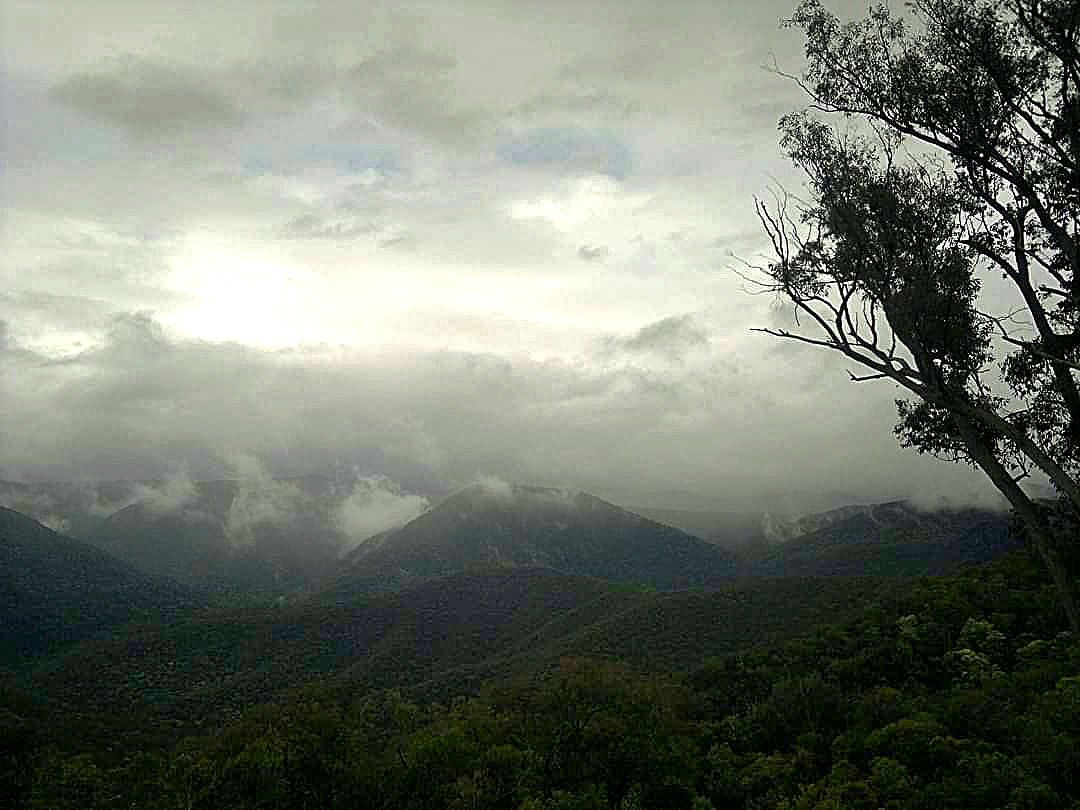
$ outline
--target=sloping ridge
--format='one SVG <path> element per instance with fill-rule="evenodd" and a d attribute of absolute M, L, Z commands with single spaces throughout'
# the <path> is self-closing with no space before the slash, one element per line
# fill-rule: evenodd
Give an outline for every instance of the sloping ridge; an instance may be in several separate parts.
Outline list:
<path fill-rule="evenodd" d="M 479 689 L 482 683 L 552 666 L 563 656 L 614 657 L 648 669 L 684 669 L 712 656 L 731 653 L 763 641 L 799 635 L 825 618 L 835 621 L 859 612 L 867 602 L 882 595 L 882 582 L 870 580 L 758 581 L 732 584 L 714 592 L 661 593 L 525 566 L 436 578 L 395 593 L 370 594 L 348 606 L 325 605 L 314 599 L 274 608 L 201 611 L 168 626 L 131 626 L 120 637 L 84 643 L 53 667 L 35 673 L 34 682 L 45 694 L 80 705 L 99 705 L 104 713 L 151 713 L 170 727 L 269 700 L 279 692 L 323 677 L 357 695 L 379 688 L 413 689 L 440 700 Z"/>
<path fill-rule="evenodd" d="M 97 635 L 108 628 L 138 618 L 167 619 L 203 603 L 193 591 L 167 579 L 147 575 L 93 546 L 57 533 L 21 513 L 0 507 L 0 660 L 18 664 L 23 658 L 46 654 L 66 644 Z"/>
<path fill-rule="evenodd" d="M 327 493 L 319 490 L 321 480 L 313 478 L 307 482 L 312 491 L 309 498 L 297 497 L 297 504 L 303 507 L 277 518 L 252 525 L 249 536 L 236 543 L 229 533 L 230 511 L 243 490 L 240 482 L 228 480 L 195 483 L 193 496 L 189 501 L 162 506 L 150 500 L 138 501 L 111 515 L 87 541 L 149 573 L 169 577 L 190 586 L 217 592 L 245 592 L 286 593 L 307 588 L 321 580 L 331 570 L 340 541 L 322 511 Z"/>
<path fill-rule="evenodd" d="M 633 506 L 631 510 L 651 520 L 675 527 L 723 548 L 734 550 L 756 544 L 760 545 L 766 541 L 764 525 L 766 516 L 765 512 L 741 511 L 716 511 L 688 510 Z"/>
<path fill-rule="evenodd" d="M 676 528 L 655 522 L 585 492 L 521 485 L 494 490 L 480 486 L 467 487 L 404 526 L 363 543 L 345 559 L 346 571 L 338 586 L 359 591 L 395 588 L 431 577 L 460 572 L 478 563 L 548 567 L 561 572 L 668 589 L 716 585 L 736 572 L 734 555 Z"/>
<path fill-rule="evenodd" d="M 236 486 L 231 482 L 201 482 L 196 486 L 197 496 L 193 503 L 159 509 L 147 501 L 137 501 L 109 516 L 95 533 L 85 538 L 97 546 L 147 573 L 168 577 L 192 586 L 213 585 L 217 580 L 229 578 L 235 555 L 225 533 L 224 517 L 236 493 Z"/>
<path fill-rule="evenodd" d="M 948 574 L 965 564 L 988 561 L 1018 546 L 1020 542 L 1009 534 L 1007 514 L 977 509 L 922 511 L 905 502 L 891 502 L 880 504 L 845 508 L 803 519 L 803 525 L 816 527 L 803 535 L 771 547 L 759 556 L 747 561 L 746 573 L 760 576 L 829 576 L 836 575 L 907 576 Z"/>

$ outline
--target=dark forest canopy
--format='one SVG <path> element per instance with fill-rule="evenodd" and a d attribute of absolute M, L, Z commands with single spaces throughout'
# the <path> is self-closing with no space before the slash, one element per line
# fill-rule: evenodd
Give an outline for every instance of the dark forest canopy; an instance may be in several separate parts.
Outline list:
<path fill-rule="evenodd" d="M 1044 572 L 1022 552 L 951 579 L 922 580 L 908 596 L 885 599 L 852 622 L 820 626 L 811 636 L 701 661 L 651 672 L 615 661 L 565 658 L 558 664 L 506 674 L 472 697 L 461 697 L 450 669 L 434 702 L 418 700 L 416 693 L 358 689 L 355 683 L 319 681 L 249 711 L 222 729 L 215 724 L 173 746 L 168 735 L 147 733 L 153 709 L 123 720 L 49 703 L 0 680 L 0 774 L 8 806 L 34 808 L 188 808 L 474 808 L 478 810 L 610 810 L 614 808 L 787 810 L 992 808 L 1046 810 L 1080 806 L 1080 646 L 1066 626 Z M 108 744 L 100 743 L 94 731 L 112 722 Z"/>

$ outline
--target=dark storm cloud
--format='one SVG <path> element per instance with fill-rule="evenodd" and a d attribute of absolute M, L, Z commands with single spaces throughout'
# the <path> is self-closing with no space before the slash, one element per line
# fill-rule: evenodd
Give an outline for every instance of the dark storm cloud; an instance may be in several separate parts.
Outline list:
<path fill-rule="evenodd" d="M 54 97 L 82 113 L 119 127 L 138 137 L 154 137 L 194 129 L 235 126 L 241 123 L 242 115 L 230 98 L 211 86 L 208 78 L 186 70 L 156 63 L 130 55 L 108 71 L 78 73 L 58 83 L 52 90 Z"/>

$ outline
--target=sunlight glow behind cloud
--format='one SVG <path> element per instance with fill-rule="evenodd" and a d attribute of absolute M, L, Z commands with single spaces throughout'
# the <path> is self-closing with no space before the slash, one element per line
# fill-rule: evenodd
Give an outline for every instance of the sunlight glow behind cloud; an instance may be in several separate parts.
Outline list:
<path fill-rule="evenodd" d="M 797 33 L 777 28 L 789 0 L 742 4 L 608 0 L 576 4 L 488 3 L 311 3 L 251 0 L 194 8 L 161 1 L 86 0 L 56 11 L 45 1 L 3 5 L 5 136 L 4 218 L 0 225 L 0 380 L 6 417 L 0 428 L 0 475 L 121 476 L 188 466 L 193 476 L 218 464 L 223 445 L 259 457 L 277 474 L 345 460 L 365 474 L 438 486 L 466 482 L 480 472 L 597 488 L 695 492 L 727 501 L 810 486 L 852 496 L 961 488 L 962 474 L 895 449 L 891 388 L 849 386 L 840 366 L 800 347 L 782 346 L 747 330 L 779 319 L 766 297 L 751 297 L 733 268 L 765 247 L 751 199 L 774 182 L 797 188 L 801 176 L 778 156 L 776 119 L 805 102 L 797 86 L 761 68 L 773 60 L 798 73 L 801 49 Z"/>

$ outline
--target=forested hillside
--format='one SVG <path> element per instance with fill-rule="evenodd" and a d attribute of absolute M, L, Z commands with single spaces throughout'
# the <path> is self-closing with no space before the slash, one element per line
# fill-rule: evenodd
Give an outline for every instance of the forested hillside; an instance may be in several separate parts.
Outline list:
<path fill-rule="evenodd" d="M 294 605 L 260 609 L 207 610 L 172 625 L 134 624 L 112 638 L 90 641 L 36 669 L 29 683 L 36 691 L 65 706 L 67 721 L 110 744 L 134 722 L 140 733 L 164 739 L 226 721 L 245 709 L 319 677 L 360 694 L 374 689 L 399 688 L 419 698 L 442 700 L 479 693 L 483 683 L 547 669 L 568 655 L 624 660 L 644 670 L 667 672 L 698 664 L 711 655 L 732 654 L 769 640 L 797 636 L 829 617 L 853 617 L 887 585 L 872 579 L 751 581 L 711 593 L 656 593 L 640 588 L 615 587 L 597 579 L 565 576 L 542 568 L 494 568 L 484 571 L 437 579 L 399 593 L 369 596 L 350 606 L 325 606 L 314 600 Z"/>
<path fill-rule="evenodd" d="M 831 810 L 838 808 L 1063 808 L 1080 806 L 1080 641 L 1068 632 L 1050 583 L 1025 553 L 951 577 L 919 581 L 909 594 L 892 593 L 850 622 L 822 624 L 802 639 L 735 651 L 711 640 L 683 667 L 670 660 L 661 672 L 606 656 L 583 658 L 567 654 L 545 666 L 502 673 L 475 696 L 458 698 L 448 681 L 439 696 L 364 688 L 348 678 L 316 681 L 245 713 L 221 732 L 192 736 L 175 746 L 89 749 L 76 728 L 59 737 L 53 706 L 13 687 L 6 688 L 3 731 L 6 777 L 15 807 L 310 808 L 727 808 Z"/>
<path fill-rule="evenodd" d="M 974 509 L 923 511 L 905 503 L 889 503 L 849 507 L 795 521 L 787 528 L 801 533 L 777 543 L 750 549 L 743 554 L 746 572 L 758 576 L 825 576 L 848 575 L 913 576 L 952 573 L 964 564 L 991 560 L 1021 545 L 1019 539 L 1010 533 L 1008 514 Z"/>
<path fill-rule="evenodd" d="M 79 641 L 99 635 L 117 625 L 138 619 L 160 621 L 178 616 L 202 604 L 200 595 L 168 579 L 145 574 L 94 547 L 57 533 L 19 513 L 0 507 L 0 667 L 17 665 Z"/>

